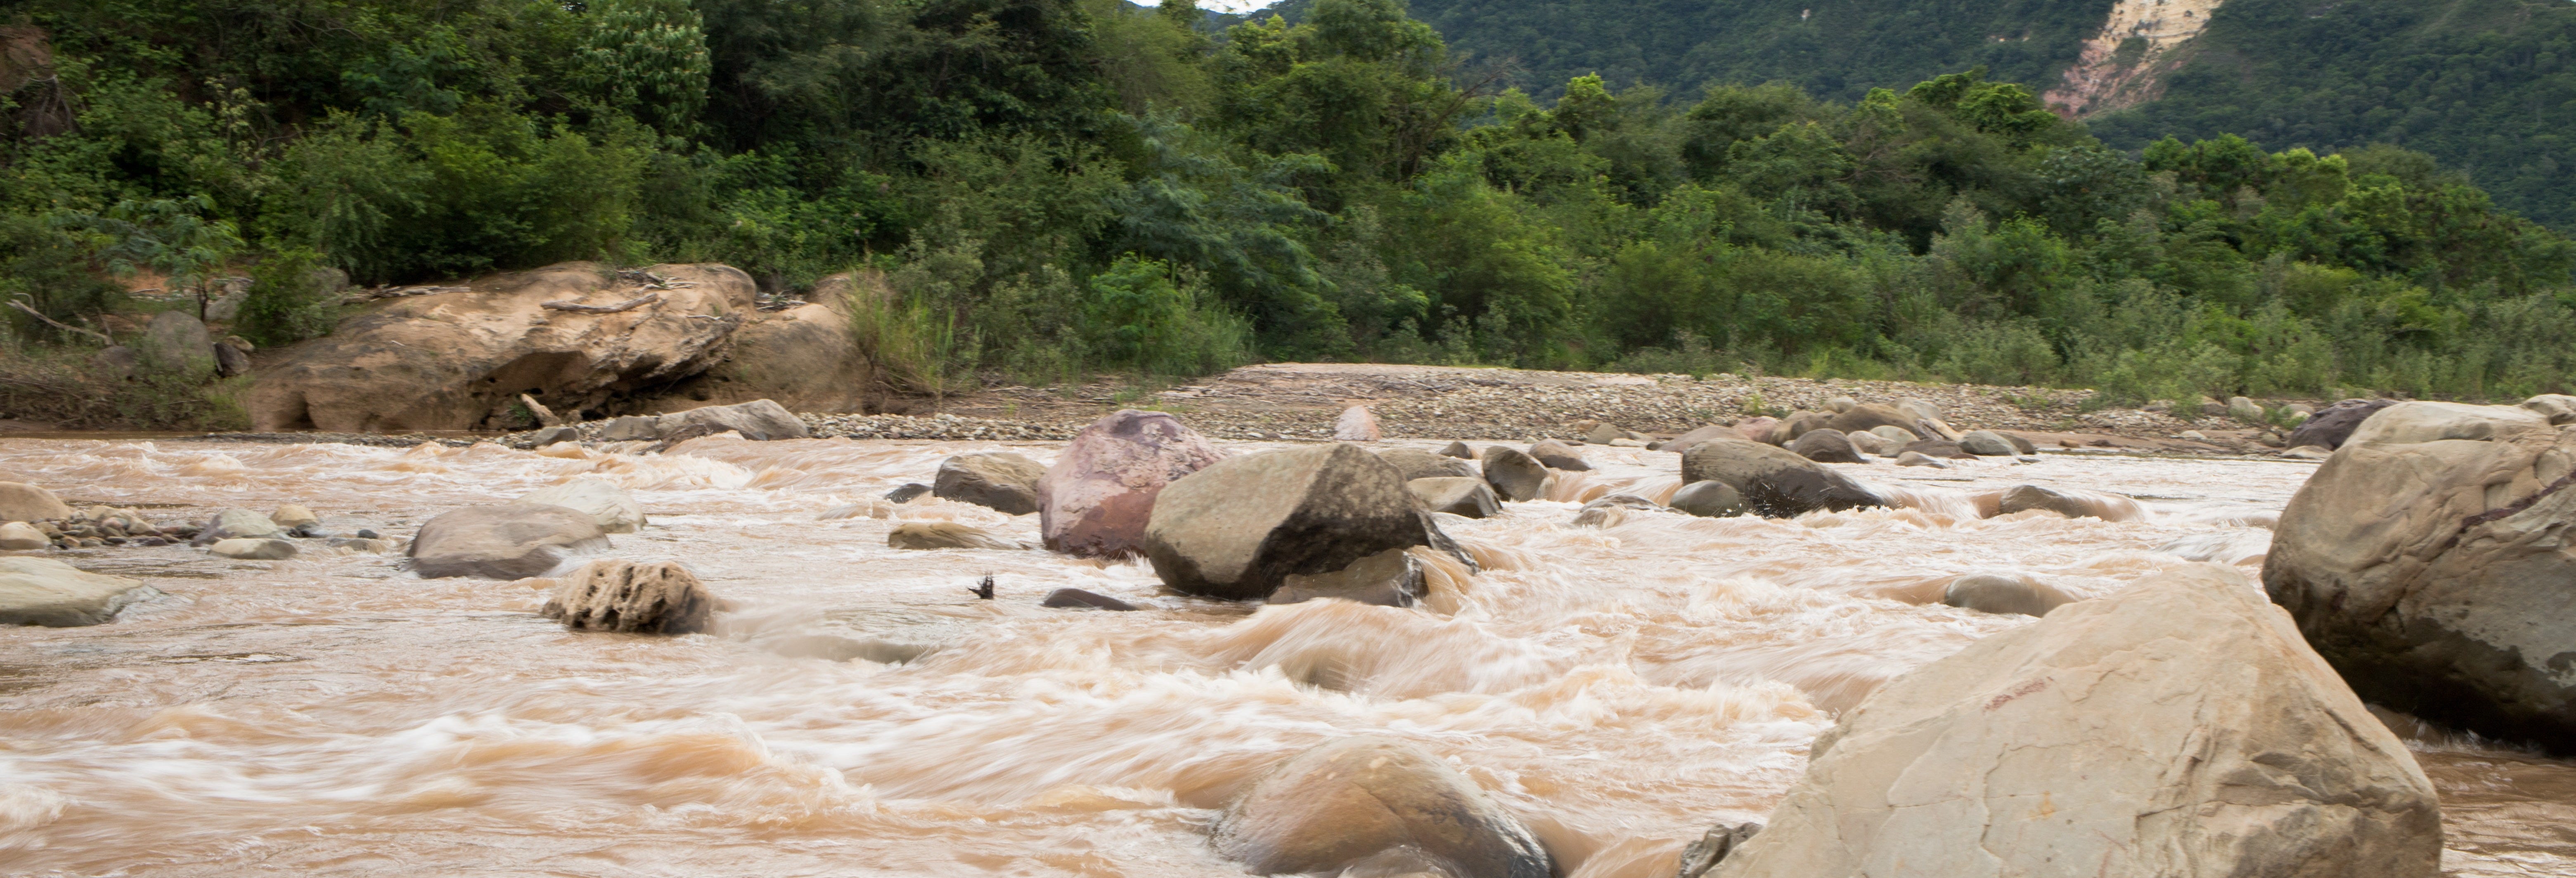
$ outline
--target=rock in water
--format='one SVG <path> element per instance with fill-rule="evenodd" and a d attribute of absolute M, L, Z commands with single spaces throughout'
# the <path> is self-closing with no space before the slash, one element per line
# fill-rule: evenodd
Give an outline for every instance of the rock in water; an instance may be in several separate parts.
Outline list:
<path fill-rule="evenodd" d="M 200 528 L 192 543 L 203 547 L 222 540 L 238 538 L 265 538 L 283 536 L 285 531 L 267 516 L 248 509 L 229 508 L 220 511 Z"/>
<path fill-rule="evenodd" d="M 1420 563 L 1404 549 L 1390 549 L 1361 559 L 1337 571 L 1317 574 L 1293 574 L 1284 578 L 1281 585 L 1264 600 L 1270 604 L 1294 604 L 1316 599 L 1335 598 L 1379 606 L 1412 607 L 1426 590 Z"/>
<path fill-rule="evenodd" d="M 1818 428 L 1802 435 L 1788 446 L 1788 450 L 1815 462 L 1855 464 L 1865 462 L 1845 432 L 1831 428 Z"/>
<path fill-rule="evenodd" d="M 10 521 L 5 523 L 0 523 L 0 550 L 11 551 L 25 551 L 45 549 L 50 545 L 50 541 L 41 530 L 25 522 L 17 521 Z"/>
<path fill-rule="evenodd" d="M 1905 430 L 1911 433 L 1920 432 L 1917 416 L 1892 406 L 1879 404 L 1863 404 L 1838 413 L 1825 426 L 1848 433 L 1870 432 L 1882 427 Z"/>
<path fill-rule="evenodd" d="M 1877 495 L 1840 473 L 1787 451 L 1758 443 L 1718 440 L 1700 444 L 1683 455 L 1682 474 L 1685 485 L 1701 481 L 1719 481 L 1734 489 L 1753 513 L 1769 518 L 1785 518 L 1821 509 L 1834 511 L 1886 505 Z"/>
<path fill-rule="evenodd" d="M 656 420 L 657 437 L 670 438 L 685 430 L 707 435 L 729 431 L 738 432 L 744 439 L 757 441 L 810 438 L 810 430 L 802 420 L 773 400 L 761 399 L 748 402 L 719 406 L 708 406 L 662 415 Z"/>
<path fill-rule="evenodd" d="M 1573 447 L 1561 441 L 1550 439 L 1534 443 L 1527 453 L 1546 467 L 1569 471 L 1589 471 L 1592 467 Z"/>
<path fill-rule="evenodd" d="M 1895 462 L 1897 466 L 1909 466 L 1943 468 L 1950 466 L 1936 458 L 1931 457 L 1917 451 L 1905 450 L 1897 454 Z"/>
<path fill-rule="evenodd" d="M 1744 514 L 1748 509 L 1741 493 L 1727 483 L 1719 481 L 1700 481 L 1683 486 L 1671 497 L 1670 508 L 1698 517 L 1731 517 Z"/>
<path fill-rule="evenodd" d="M 1041 607 L 1054 608 L 1089 608 L 1113 611 L 1133 611 L 1139 608 L 1122 600 L 1079 589 L 1069 588 L 1058 588 L 1046 595 L 1041 602 Z"/>
<path fill-rule="evenodd" d="M 1548 878 L 1555 869 L 1551 857 L 1524 826 L 1489 800 L 1473 783 L 1436 757 L 1408 743 L 1375 735 L 1341 739 L 1303 752 L 1266 773 L 1228 807 L 1213 828 L 1215 847 L 1256 874 L 1316 873 L 1360 876 L 1443 875 L 1455 878 Z"/>
<path fill-rule="evenodd" d="M 1626 494 L 1611 494 L 1585 504 L 1570 523 L 1574 526 L 1599 528 L 1614 526 L 1624 521 L 1629 511 L 1660 511 L 1666 507 L 1644 498 Z"/>
<path fill-rule="evenodd" d="M 884 495 L 884 499 L 893 503 L 906 503 L 921 496 L 931 493 L 932 486 L 916 483 L 907 483 L 890 490 Z"/>
<path fill-rule="evenodd" d="M 516 503 L 461 508 L 436 516 L 422 526 L 407 550 L 412 570 L 426 578 L 465 576 L 508 580 L 539 576 L 574 554 L 610 548 L 606 534 L 587 513 L 560 506 Z"/>
<path fill-rule="evenodd" d="M 1845 438 L 1854 451 L 1860 454 L 1879 456 L 1892 456 L 1899 445 L 1869 430 L 1845 434 Z"/>
<path fill-rule="evenodd" d="M 1909 443 L 1900 449 L 1900 453 L 1910 452 L 1933 458 L 1974 460 L 1976 456 L 1963 449 L 1958 443 L 1941 440 L 1931 440 L 1927 439 Z"/>
<path fill-rule="evenodd" d="M 2084 492 L 2061 491 L 2034 485 L 2017 485 L 2004 490 L 1998 499 L 1998 514 L 2008 514 L 2034 509 L 2054 512 L 2069 518 L 2093 517 L 2109 521 L 2132 521 L 2144 518 L 2144 511 L 2136 502 L 2125 497 Z"/>
<path fill-rule="evenodd" d="M 980 505 L 1011 515 L 1022 515 L 1038 511 L 1036 484 L 1046 473 L 1046 468 L 1030 458 L 1010 451 L 954 455 L 942 463 L 935 477 L 933 491 L 937 497 Z"/>
<path fill-rule="evenodd" d="M 1706 832 L 1702 838 L 1687 845 L 1680 858 L 1680 865 L 1676 878 L 1703 878 L 1716 866 L 1761 830 L 1761 823 L 1748 822 L 1735 824 L 1718 824 Z"/>
<path fill-rule="evenodd" d="M 242 560 L 281 560 L 293 558 L 298 554 L 297 546 L 289 540 L 270 538 L 235 538 L 218 541 L 208 548 L 213 555 Z"/>
<path fill-rule="evenodd" d="M 2576 538 L 2567 526 L 2576 511 L 2576 432 L 2550 426 L 2537 414 L 2521 408 L 2408 402 L 2377 412 L 2316 470 L 2281 513 L 2263 573 L 2266 590 L 2294 616 L 2306 637 L 2362 696 L 2380 705 L 2495 738 L 2534 742 L 2559 755 L 2576 755 L 2576 678 L 2567 665 L 2576 652 L 2576 607 L 2567 584 L 2576 581 Z"/>
<path fill-rule="evenodd" d="M 635 533 L 649 521 L 631 494 L 615 484 L 596 478 L 577 478 L 571 481 L 539 489 L 517 499 L 516 503 L 550 505 L 573 509 L 591 517 L 605 533 Z"/>
<path fill-rule="evenodd" d="M 1358 442 L 1376 442 L 1382 437 L 1376 417 L 1366 406 L 1353 406 L 1346 409 L 1337 419 L 1334 437 L 1337 441 Z"/>
<path fill-rule="evenodd" d="M 1769 444 L 1784 447 L 1809 432 L 1827 427 L 1834 418 L 1823 412 L 1801 410 L 1794 413 L 1777 424 L 1763 440 Z"/>
<path fill-rule="evenodd" d="M 1444 456 L 1467 460 L 1473 460 L 1477 456 L 1463 441 L 1453 441 L 1447 445 L 1443 447 L 1439 453 Z"/>
<path fill-rule="evenodd" d="M 542 448 L 566 442 L 578 443 L 581 438 L 578 428 L 570 426 L 554 426 L 539 430 L 531 438 L 531 448 Z"/>
<path fill-rule="evenodd" d="M 1953 442 L 1957 441 L 1964 435 L 1946 423 L 1939 408 L 1924 400 L 1909 397 L 1899 399 L 1893 404 L 1893 408 L 1912 416 L 1915 422 L 1907 428 L 1927 439 L 1936 439 Z"/>
<path fill-rule="evenodd" d="M 1141 551 L 1145 529 L 1159 492 L 1168 484 L 1218 461 L 1225 456 L 1198 434 L 1167 413 L 1122 410 L 1095 421 L 1075 436 L 1037 485 L 1042 533 L 1046 548 L 1079 556 L 1102 557 L 1126 556 Z"/>
<path fill-rule="evenodd" d="M 110 622 L 116 613 L 131 602 L 155 596 L 160 593 L 135 579 L 88 573 L 58 561 L 28 557 L 0 557 L 0 624 L 73 627 Z"/>
<path fill-rule="evenodd" d="M 1619 439 L 1627 438 L 1627 433 L 1615 425 L 1605 422 L 1596 425 L 1587 432 L 1584 438 L 1587 443 L 1605 445 Z"/>
<path fill-rule="evenodd" d="M 302 527 L 318 526 L 320 523 L 317 516 L 306 506 L 290 503 L 281 505 L 269 515 L 269 520 L 279 528 L 290 530 Z"/>
<path fill-rule="evenodd" d="M 1708 425 L 1687 432 L 1663 444 L 1658 450 L 1680 453 L 1702 442 L 1718 439 L 1728 439 L 1745 440 L 1748 436 L 1735 427 L 1719 425 Z"/>
<path fill-rule="evenodd" d="M 73 510 L 47 489 L 29 484 L 14 482 L 0 482 L 0 521 L 26 522 L 70 518 Z"/>
<path fill-rule="evenodd" d="M 1467 461 L 1441 454 L 1435 454 L 1415 449 L 1396 448 L 1377 452 L 1381 458 L 1397 468 L 1408 481 L 1419 479 L 1461 477 L 1476 478 L 1479 471 Z"/>
<path fill-rule="evenodd" d="M 2033 624 L 1986 637 L 1886 684 L 1814 742 L 1806 777 L 1788 793 L 1765 827 L 1718 865 L 1712 878 L 1850 878 L 1896 874 L 1972 878 L 2084 874 L 2128 878 L 2187 875 L 2328 878 L 2434 878 L 2442 847 L 2438 800 L 2409 753 L 2238 572 L 2213 565 L 2194 565 L 2154 576 L 2107 598 L 2076 603 Z"/>
<path fill-rule="evenodd" d="M 924 550 L 947 549 L 987 549 L 1016 550 L 1024 548 L 1021 544 L 994 536 L 975 527 L 949 522 L 915 523 L 900 524 L 889 533 L 887 541 L 890 547 L 901 549 Z"/>
<path fill-rule="evenodd" d="M 1524 502 L 1541 498 L 1544 494 L 1548 475 L 1546 467 L 1534 457 L 1520 451 L 1502 446 L 1488 446 L 1481 456 L 1482 475 L 1498 496 L 1507 501 Z"/>
<path fill-rule="evenodd" d="M 659 418 L 644 416 L 622 416 L 612 420 L 601 429 L 600 438 L 605 441 L 647 441 L 660 438 Z"/>
<path fill-rule="evenodd" d="M 1502 513 L 1501 502 L 1489 485 L 1483 479 L 1468 477 L 1438 477 L 1407 480 L 1406 487 L 1429 511 L 1480 519 Z"/>
<path fill-rule="evenodd" d="M 1990 613 L 2044 616 L 2051 610 L 2074 599 L 2055 587 L 2018 578 L 1993 575 L 1971 575 L 1956 578 L 1944 588 L 1943 604 Z"/>
<path fill-rule="evenodd" d="M 1899 447 L 1916 442 L 1921 441 L 1921 437 L 1914 432 L 1903 427 L 1889 426 L 1880 426 L 1867 431 L 1894 443 Z"/>
<path fill-rule="evenodd" d="M 1989 430 L 1978 430 L 1966 433 L 1957 443 L 1959 448 L 1966 453 L 1979 456 L 2013 456 L 2019 451 L 2008 438 Z"/>
<path fill-rule="evenodd" d="M 1267 598 L 1290 575 L 1327 573 L 1344 569 L 1364 557 L 1392 549 L 1434 544 L 1431 525 L 1394 467 L 1357 446 L 1340 443 L 1229 458 L 1171 483 L 1156 501 L 1144 538 L 1144 550 L 1160 580 L 1180 592 L 1232 600 L 1257 600 Z"/>
<path fill-rule="evenodd" d="M 698 578 L 676 562 L 638 564 L 622 560 L 600 560 L 587 563 L 563 578 L 542 609 L 544 617 L 563 622 L 568 629 L 624 633 L 685 634 L 705 630 L 718 603 Z"/>
<path fill-rule="evenodd" d="M 2382 410 L 2399 403 L 2395 399 L 2345 399 L 2315 413 L 2287 437 L 2286 444 L 2293 448 L 2313 445 L 2332 450 L 2340 447 L 2360 424 Z"/>

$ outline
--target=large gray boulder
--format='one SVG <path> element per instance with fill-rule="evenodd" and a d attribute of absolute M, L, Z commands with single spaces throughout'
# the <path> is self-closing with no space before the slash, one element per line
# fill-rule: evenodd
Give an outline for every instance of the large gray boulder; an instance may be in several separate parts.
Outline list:
<path fill-rule="evenodd" d="M 2145 510 L 2133 500 L 2122 496 L 2070 489 L 2062 490 L 2033 485 L 2017 485 L 2004 490 L 1997 497 L 1997 515 L 2033 510 L 2050 511 L 2069 518 L 2093 517 L 2109 521 L 2135 521 L 2145 518 Z"/>
<path fill-rule="evenodd" d="M 573 509 L 589 516 L 607 533 L 635 533 L 649 521 L 636 500 L 623 488 L 601 479 L 585 477 L 539 489 L 517 499 L 517 503 L 558 506 Z"/>
<path fill-rule="evenodd" d="M 1745 440 L 1750 438 L 1735 427 L 1723 425 L 1707 425 L 1687 432 L 1658 446 L 1657 450 L 1680 453 L 1702 442 L 1718 439 L 1728 439 Z"/>
<path fill-rule="evenodd" d="M 552 505 L 514 503 L 467 507 L 444 513 L 423 524 L 407 550 L 411 570 L 426 578 L 465 576 L 498 579 L 515 579 L 539 576 L 575 554 L 606 549 L 610 545 L 606 534 L 592 517 L 578 510 Z"/>
<path fill-rule="evenodd" d="M 1045 476 L 1046 468 L 1030 458 L 1010 451 L 955 455 L 942 462 L 934 479 L 933 492 L 937 497 L 980 505 L 1012 516 L 1038 512 L 1036 484 Z"/>
<path fill-rule="evenodd" d="M 1845 432 L 1831 428 L 1819 428 L 1807 432 L 1789 444 L 1788 450 L 1815 462 L 1853 464 L 1866 462 Z"/>
<path fill-rule="evenodd" d="M 1939 439 L 1954 442 L 1958 441 L 1963 434 L 1948 424 L 1938 406 L 1922 399 L 1909 397 L 1897 400 L 1891 407 L 1913 417 L 1915 423 L 1910 429 L 1928 439 Z"/>
<path fill-rule="evenodd" d="M 2285 445 L 2292 448 L 2314 445 L 2332 450 L 2340 447 L 2357 427 L 2380 411 L 2399 403 L 2395 399 L 2345 399 L 2313 414 L 2286 438 Z"/>
<path fill-rule="evenodd" d="M 2434 878 L 2443 846 L 2436 793 L 2408 752 L 2239 572 L 2214 565 L 2192 565 L 2149 578 L 2107 598 L 2070 604 L 2025 627 L 1996 633 L 1886 684 L 1814 742 L 1806 777 L 1789 791 L 1764 828 L 1709 872 L 1715 878 L 1845 878 L 1914 875 L 1954 878 L 2071 875 L 2147 878 L 2190 875 L 2277 878 Z"/>
<path fill-rule="evenodd" d="M 1501 502 L 1489 484 L 1482 479 L 1469 477 L 1412 478 L 1406 482 L 1407 489 L 1430 511 L 1479 519 L 1501 514 Z"/>
<path fill-rule="evenodd" d="M 175 310 L 160 313 L 150 321 L 137 348 L 142 364 L 154 371 L 192 381 L 203 380 L 214 375 L 217 368 L 212 338 L 204 324 L 194 314 Z"/>
<path fill-rule="evenodd" d="M 1527 453 L 1548 468 L 1570 471 L 1589 471 L 1592 467 L 1575 448 L 1560 440 L 1548 439 L 1532 444 Z"/>
<path fill-rule="evenodd" d="M 1398 469 L 1356 445 L 1339 443 L 1228 458 L 1170 483 L 1156 500 L 1144 537 L 1144 552 L 1161 581 L 1180 592 L 1232 600 L 1266 599 L 1290 575 L 1328 573 L 1385 550 L 1432 544 L 1430 518 L 1419 510 Z"/>
<path fill-rule="evenodd" d="M 1792 414 L 1773 427 L 1767 437 L 1757 437 L 1771 445 L 1784 446 L 1814 430 L 1827 428 L 1833 419 L 1833 415 L 1825 412 L 1802 410 Z"/>
<path fill-rule="evenodd" d="M 663 439 L 685 438 L 684 434 L 709 435 L 730 431 L 738 432 L 744 439 L 756 441 L 807 438 L 811 435 L 808 425 L 776 401 L 760 399 L 731 405 L 707 406 L 662 415 L 656 419 L 656 437 Z"/>
<path fill-rule="evenodd" d="M 1546 466 L 1535 458 L 1521 451 L 1502 446 L 1488 446 L 1480 456 L 1481 474 L 1498 496 L 1507 501 L 1522 502 L 1540 499 L 1544 496 L 1549 475 Z"/>
<path fill-rule="evenodd" d="M 1170 414 L 1123 409 L 1099 419 L 1079 432 L 1039 481 L 1037 490 L 1043 542 L 1048 549 L 1086 557 L 1122 557 L 1142 551 L 1145 530 L 1159 493 L 1167 484 L 1220 460 L 1224 455 Z"/>
<path fill-rule="evenodd" d="M 72 509 L 49 490 L 35 485 L 15 482 L 0 482 L 0 521 L 37 521 L 70 518 L 73 513 Z"/>
<path fill-rule="evenodd" d="M 1669 508 L 1700 517 L 1731 517 L 1744 514 L 1748 509 L 1741 493 L 1725 482 L 1711 480 L 1691 483 L 1680 487 L 1670 499 Z"/>
<path fill-rule="evenodd" d="M 1859 483 L 1826 466 L 1808 460 L 1786 450 L 1759 443 L 1727 440 L 1716 440 L 1699 444 L 1683 454 L 1682 475 L 1685 486 L 1702 481 L 1718 481 L 1737 491 L 1750 511 L 1767 518 L 1786 518 L 1818 510 L 1842 511 L 1853 508 L 1885 506 L 1885 501 Z"/>
<path fill-rule="evenodd" d="M 1338 874 L 1356 876 L 1432 875 L 1453 878 L 1548 878 L 1555 872 L 1552 858 L 1527 829 L 1483 794 L 1474 783 L 1437 757 L 1409 743 L 1376 735 L 1340 739 L 1303 752 L 1268 772 L 1228 806 L 1212 830 L 1216 848 L 1254 874 Z"/>
<path fill-rule="evenodd" d="M 2522 408 L 2408 402 L 2377 412 L 2318 468 L 2281 513 L 2262 575 L 2266 588 L 2316 648 L 2364 697 L 2380 705 L 2496 738 L 2532 742 L 2560 755 L 2576 755 L 2576 622 L 2568 584 L 2576 581 L 2576 542 L 2568 526 L 2576 511 L 2576 432 L 2550 426 L 2542 416 Z"/>
<path fill-rule="evenodd" d="M 1331 598 L 1378 606 L 1412 607 L 1426 591 L 1422 565 L 1406 549 L 1389 549 L 1360 559 L 1338 570 L 1325 573 L 1289 575 L 1264 601 L 1270 604 L 1291 604 L 1320 599 Z"/>
<path fill-rule="evenodd" d="M 564 623 L 569 629 L 623 633 L 684 634 L 705 630 L 719 602 L 695 575 L 675 562 L 637 564 L 626 560 L 592 560 L 562 579 L 541 610 L 543 616 Z"/>
<path fill-rule="evenodd" d="M 890 547 L 911 550 L 969 549 L 1018 550 L 1024 548 L 1021 544 L 995 536 L 978 528 L 953 522 L 909 522 L 897 526 L 889 532 L 887 542 Z"/>
<path fill-rule="evenodd" d="M 1476 478 L 1480 473 L 1471 462 L 1446 455 L 1408 448 L 1396 448 L 1378 452 L 1379 456 L 1400 471 L 1408 481 L 1433 478 Z"/>
<path fill-rule="evenodd" d="M 50 627 L 75 627 L 110 622 L 117 612 L 132 603 L 160 594 L 136 579 L 88 573 L 60 561 L 30 557 L 0 557 L 0 625 L 30 625 Z"/>
<path fill-rule="evenodd" d="M 2007 437 L 1989 430 L 1978 430 L 1965 433 L 1957 444 L 1960 449 L 1972 455 L 1985 456 L 2013 456 L 2020 451 Z"/>
<path fill-rule="evenodd" d="M 2057 607 L 2072 602 L 2073 598 L 2053 586 L 2017 577 L 1983 574 L 1958 577 L 1945 586 L 1942 602 L 1947 605 L 1990 613 L 2044 616 Z"/>
<path fill-rule="evenodd" d="M 277 525 L 271 517 L 249 509 L 228 508 L 220 511 L 201 526 L 193 541 L 194 545 L 207 546 L 223 540 L 241 538 L 266 538 L 284 536 L 287 530 Z"/>

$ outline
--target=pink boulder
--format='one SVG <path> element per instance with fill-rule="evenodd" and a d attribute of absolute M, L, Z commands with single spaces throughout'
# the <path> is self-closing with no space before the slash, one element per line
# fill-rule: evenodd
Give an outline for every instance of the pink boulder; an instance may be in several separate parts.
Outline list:
<path fill-rule="evenodd" d="M 1343 412 L 1337 421 L 1334 439 L 1339 441 L 1356 442 L 1372 442 L 1381 440 L 1381 433 L 1377 420 L 1371 411 L 1364 406 L 1352 406 Z"/>
<path fill-rule="evenodd" d="M 1157 494 L 1170 482 L 1212 464 L 1225 455 L 1169 414 L 1123 409 L 1093 422 L 1075 437 L 1036 485 L 1042 535 L 1046 548 L 1079 556 L 1114 557 L 1141 554 L 1143 537 Z"/>

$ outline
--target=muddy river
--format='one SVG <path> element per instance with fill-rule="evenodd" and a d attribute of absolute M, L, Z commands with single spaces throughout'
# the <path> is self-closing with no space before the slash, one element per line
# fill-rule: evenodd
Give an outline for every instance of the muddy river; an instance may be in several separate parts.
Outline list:
<path fill-rule="evenodd" d="M 627 487 L 653 518 L 643 532 L 612 537 L 619 558 L 682 561 L 737 607 L 714 633 L 675 638 L 570 633 L 535 614 L 545 595 L 526 583 L 414 577 L 389 557 L 320 547 L 288 562 L 230 561 L 182 546 L 45 553 L 87 569 L 139 578 L 170 594 L 98 627 L 0 629 L 0 873 L 42 875 L 966 875 L 1202 876 L 1241 874 L 1206 845 L 1205 830 L 1227 798 L 1273 762 L 1330 738 L 1364 732 L 1404 737 L 1450 760 L 1531 827 L 1570 877 L 1666 878 L 1682 845 L 1715 822 L 1762 818 L 1803 772 L 1808 741 L 1880 683 L 1986 635 L 2033 621 L 1913 603 L 1966 573 L 2025 574 L 2086 597 L 2191 559 L 2259 569 L 2272 518 L 2311 470 L 2310 464 L 2047 454 L 2039 463 L 1849 468 L 1913 507 L 1772 521 L 1637 514 L 1607 529 L 1572 526 L 1579 500 L 1612 491 L 1669 496 L 1678 456 L 1627 448 L 1586 448 L 1598 468 L 1492 520 L 1442 519 L 1485 568 L 1436 570 L 1428 607 L 1408 610 L 1329 602 L 1259 608 L 1163 594 L 1149 567 L 1024 551 L 888 549 L 885 534 L 903 521 L 959 521 L 1034 545 L 1038 521 L 928 497 L 898 507 L 875 498 L 902 482 L 926 482 L 947 454 L 1009 448 L 1047 462 L 1058 445 L 704 438 L 652 456 L 598 450 L 221 444 L 164 440 L 0 440 L 0 475 L 51 487 L 75 505 L 105 503 L 176 521 L 228 506 L 310 505 L 330 529 L 406 535 L 430 515 L 589 475 Z M 2425 729 L 2411 743 L 2445 800 L 2446 871 L 2462 875 L 2576 875 L 2576 766 Z M 2117 492 L 2140 500 L 2143 519 L 1975 518 L 1968 494 L 2021 483 Z M 1040 596 L 1069 585 L 1135 602 L 1146 612 L 1041 609 Z M 999 595 L 978 601 L 967 588 L 990 574 Z"/>

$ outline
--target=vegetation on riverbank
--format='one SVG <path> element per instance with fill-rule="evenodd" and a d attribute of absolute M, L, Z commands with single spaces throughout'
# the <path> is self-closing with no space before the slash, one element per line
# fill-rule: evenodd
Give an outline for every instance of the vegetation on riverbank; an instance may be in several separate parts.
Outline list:
<path fill-rule="evenodd" d="M 779 291 L 858 265 L 884 270 L 897 299 L 862 307 L 861 329 L 893 375 L 937 382 L 993 371 L 1041 381 L 1103 369 L 1198 375 L 1257 358 L 1790 374 L 2100 387 L 2110 399 L 2338 395 L 2372 390 L 2487 398 L 2565 389 L 2576 346 L 2576 248 L 2415 152 L 2272 153 L 2234 137 L 2153 143 L 2133 158 L 2044 110 L 2029 89 L 1970 71 L 1824 101 L 1791 86 L 1713 87 L 1694 100 L 1577 77 L 1545 105 L 1461 63 L 1396 0 L 1320 0 L 1298 25 L 1267 19 L 1208 34 L 1188 3 L 1143 10 L 1114 0 L 622 0 L 577 4 L 484 0 L 434 6 L 362 0 L 39 1 L 22 7 L 8 38 L 51 55 L 0 77 L 0 291 L 73 326 L 130 305 L 106 279 L 134 267 L 182 289 L 255 265 L 237 331 L 266 346 L 323 331 L 340 307 L 310 269 L 330 266 L 361 283 L 418 282 L 577 258 L 730 262 Z M 22 337 L 68 343 L 71 335 L 8 311 Z"/>

